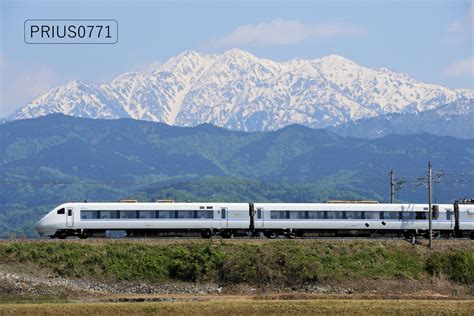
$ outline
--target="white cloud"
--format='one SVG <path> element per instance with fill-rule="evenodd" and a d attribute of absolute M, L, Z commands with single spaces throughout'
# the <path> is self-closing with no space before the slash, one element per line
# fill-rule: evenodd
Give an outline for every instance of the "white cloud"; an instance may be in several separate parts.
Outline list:
<path fill-rule="evenodd" d="M 470 32 L 472 33 L 474 26 L 474 1 L 471 1 L 466 14 L 462 17 L 457 19 L 451 23 L 450 28 L 451 31 L 458 32 Z"/>
<path fill-rule="evenodd" d="M 17 63 L 12 62 L 3 54 L 0 59 L 0 70 L 1 74 L 0 83 L 0 117 L 5 116 L 22 106 L 26 105 L 29 101 L 41 94 L 46 92 L 55 87 L 59 82 L 59 78 L 55 71 L 48 67 L 44 66 L 40 66 L 33 69 L 27 68 Z"/>
<path fill-rule="evenodd" d="M 467 58 L 453 63 L 446 68 L 444 72 L 447 76 L 452 77 L 467 77 L 471 76 L 474 77 L 474 56 Z"/>
<path fill-rule="evenodd" d="M 363 34 L 363 29 L 361 28 L 349 25 L 336 23 L 332 24 L 318 24 L 314 25 L 308 24 L 304 24 L 295 20 L 289 20 L 275 19 L 268 23 L 266 22 L 253 25 L 249 24 L 240 26 L 231 33 L 219 38 L 210 41 L 210 46 L 217 48 L 233 47 L 239 45 L 258 45 L 262 46 L 281 45 L 286 45 L 298 43 L 310 38 L 326 38 L 340 36 L 355 36 Z"/>
<path fill-rule="evenodd" d="M 162 64 L 160 61 L 151 61 L 153 62 L 136 65 L 133 68 L 132 66 L 132 71 L 142 73 L 148 74 L 153 72 L 157 70 Z"/>

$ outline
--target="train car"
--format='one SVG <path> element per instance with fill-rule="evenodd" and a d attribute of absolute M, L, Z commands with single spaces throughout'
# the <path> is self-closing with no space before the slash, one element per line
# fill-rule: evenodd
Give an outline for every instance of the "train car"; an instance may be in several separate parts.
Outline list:
<path fill-rule="evenodd" d="M 300 236 L 372 236 L 380 235 L 389 236 L 404 236 L 408 238 L 413 236 L 427 234 L 429 228 L 428 215 L 428 206 L 424 204 L 403 204 L 343 203 L 316 203 L 306 204 L 302 203 L 296 204 L 284 203 L 255 203 L 253 206 L 255 210 L 255 230 L 270 238 L 274 238 L 281 234 L 289 238 Z M 455 227 L 455 221 L 453 210 L 453 205 L 449 204 L 436 205 L 433 215 L 433 231 L 446 235 L 452 234 Z"/>
<path fill-rule="evenodd" d="M 474 240 L 474 200 L 462 200 L 460 201 L 456 201 L 454 205 L 456 217 L 456 224 L 455 233 L 457 237 L 469 237 Z"/>
<path fill-rule="evenodd" d="M 234 236 L 265 236 L 272 239 L 281 236 L 292 238 L 307 236 L 402 236 L 409 238 L 420 236 L 429 237 L 429 213 L 427 204 L 400 204 L 350 203 L 346 201 L 342 203 L 184 203 L 68 203 L 58 206 L 43 217 L 36 225 L 36 229 L 40 235 L 63 239 L 69 236 L 84 238 L 95 236 L 106 236 L 106 231 L 124 231 L 128 237 L 165 236 L 199 236 L 206 238 L 217 235 L 227 238 Z M 437 235 L 474 238 L 474 200 L 463 200 L 450 204 L 437 204 L 432 206 L 432 232 Z"/>
<path fill-rule="evenodd" d="M 170 236 L 199 235 L 205 238 L 217 233 L 225 237 L 229 237 L 233 235 L 245 234 L 249 226 L 249 208 L 247 203 L 66 203 L 55 208 L 46 215 L 35 225 L 40 236 L 47 236 L 63 239 L 69 236 L 77 236 L 81 238 L 86 238 L 92 236 L 105 236 L 106 231 L 125 231 L 128 236 Z"/>

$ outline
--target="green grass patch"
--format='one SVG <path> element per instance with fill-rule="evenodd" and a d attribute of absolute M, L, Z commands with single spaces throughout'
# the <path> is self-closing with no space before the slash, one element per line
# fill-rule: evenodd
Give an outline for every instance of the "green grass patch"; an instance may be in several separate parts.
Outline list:
<path fill-rule="evenodd" d="M 167 242 L 147 242 L 125 241 L 97 242 L 68 242 L 47 241 L 35 242 L 10 242 L 0 243 L 0 263 L 23 264 L 49 270 L 60 276 L 67 277 L 88 277 L 116 281 L 127 280 L 213 282 L 224 285 L 245 283 L 258 286 L 273 285 L 296 287 L 300 285 L 351 280 L 368 280 L 409 278 L 413 279 L 442 275 L 457 283 L 466 284 L 474 284 L 474 252 L 472 247 L 458 250 L 447 249 L 431 252 L 424 247 L 414 247 L 404 242 L 372 241 L 348 241 L 344 242 L 324 241 L 307 241 L 301 242 L 279 240 L 271 242 L 185 241 Z"/>

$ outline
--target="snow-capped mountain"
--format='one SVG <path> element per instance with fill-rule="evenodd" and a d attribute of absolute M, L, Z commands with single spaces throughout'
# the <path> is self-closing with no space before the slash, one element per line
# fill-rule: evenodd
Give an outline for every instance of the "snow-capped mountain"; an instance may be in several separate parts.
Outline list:
<path fill-rule="evenodd" d="M 338 125 L 357 120 L 393 113 L 417 113 L 438 108 L 458 100 L 474 98 L 474 90 L 452 90 L 441 86 L 422 83 L 402 74 L 383 68 L 375 70 L 361 66 L 350 60 L 336 55 L 310 60 L 296 59 L 284 62 L 261 59 L 241 50 L 233 49 L 218 55 L 188 51 L 170 59 L 151 74 L 128 73 L 121 75 L 107 84 L 73 81 L 58 87 L 38 97 L 9 117 L 10 120 L 35 117 L 57 112 L 74 116 L 96 118 L 120 118 L 125 117 L 162 122 L 174 125 L 187 126 L 208 123 L 227 128 L 246 131 L 271 130 L 295 123 L 318 128 Z"/>

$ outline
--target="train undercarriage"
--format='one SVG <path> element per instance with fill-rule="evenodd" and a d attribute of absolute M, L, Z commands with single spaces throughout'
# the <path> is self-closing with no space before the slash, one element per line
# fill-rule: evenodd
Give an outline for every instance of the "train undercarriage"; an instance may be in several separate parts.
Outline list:
<path fill-rule="evenodd" d="M 281 237 L 285 237 L 289 239 L 302 238 L 307 238 L 350 237 L 377 238 L 386 237 L 411 239 L 418 238 L 429 238 L 429 232 L 425 230 L 342 230 L 328 229 L 324 230 L 320 229 L 315 230 L 305 229 L 270 229 L 266 230 L 224 229 L 174 229 L 170 230 L 144 229 L 122 230 L 97 230 L 78 229 L 74 230 L 59 230 L 50 238 L 64 239 L 68 237 L 77 237 L 83 239 L 91 237 L 97 238 L 104 237 L 127 238 L 167 238 L 165 237 L 177 238 L 181 237 L 188 238 L 200 238 L 208 239 L 214 237 L 220 237 L 227 239 L 235 237 L 240 238 L 246 237 L 251 238 L 264 238 L 273 239 Z M 433 231 L 433 238 L 469 238 L 474 239 L 474 232 L 455 232 L 451 230 L 445 231 Z"/>

